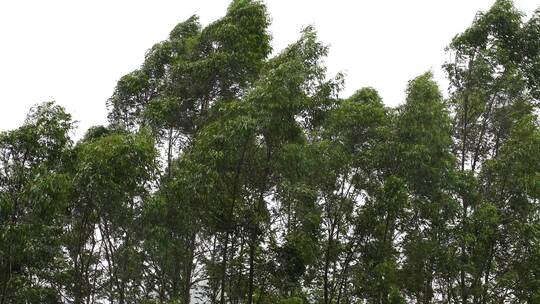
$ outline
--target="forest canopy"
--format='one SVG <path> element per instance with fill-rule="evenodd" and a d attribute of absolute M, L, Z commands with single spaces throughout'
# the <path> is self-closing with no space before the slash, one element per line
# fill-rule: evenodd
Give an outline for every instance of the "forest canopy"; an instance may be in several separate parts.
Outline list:
<path fill-rule="evenodd" d="M 0 304 L 45 303 L 96 304 L 100 303 L 331 304 L 366 303 L 380 304 L 423 303 L 540 303 L 540 132 L 538 119 L 540 95 L 540 9 L 527 18 L 508 0 L 497 0 L 489 10 L 477 14 L 471 25 L 448 42 L 449 60 L 443 64 L 449 83 L 447 98 L 429 71 L 408 82 L 405 102 L 393 108 L 386 105 L 374 87 L 359 88 L 351 97 L 343 97 L 344 75 L 328 75 L 324 61 L 330 48 L 318 39 L 314 27 L 305 27 L 295 42 L 273 55 L 269 30 L 270 19 L 263 1 L 233 0 L 222 18 L 204 27 L 195 15 L 175 26 L 167 39 L 150 47 L 140 68 L 122 77 L 107 102 L 109 125 L 91 127 L 78 142 L 72 136 L 75 122 L 62 106 L 50 101 L 33 106 L 21 127 L 0 133 Z"/>

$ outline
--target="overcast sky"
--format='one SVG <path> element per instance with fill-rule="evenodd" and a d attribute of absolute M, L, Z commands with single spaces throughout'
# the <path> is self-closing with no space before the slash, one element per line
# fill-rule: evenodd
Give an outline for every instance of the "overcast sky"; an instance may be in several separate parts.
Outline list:
<path fill-rule="evenodd" d="M 39 102 L 53 100 L 67 108 L 80 125 L 76 134 L 79 138 L 89 126 L 106 123 L 106 101 L 110 96 L 118 79 L 125 74 L 139 67 L 146 51 L 155 43 L 165 39 L 176 24 L 194 14 L 198 14 L 205 25 L 224 15 L 230 1 L 212 0 L 91 0 L 84 1 L 64 0 L 7 0 L 0 3 L 0 131 L 14 128 L 21 124 L 30 107 Z M 446 85 L 441 67 L 446 58 L 444 49 L 454 35 L 466 28 L 479 10 L 488 10 L 494 0 L 410 0 L 406 1 L 390 0 L 341 0 L 325 1 L 303 0 L 266 0 L 272 20 L 271 29 L 275 53 L 298 38 L 300 29 L 311 24 L 318 30 L 320 39 L 331 47 L 327 65 L 331 74 L 341 71 L 347 74 L 344 98 L 362 86 L 373 86 L 380 92 L 386 104 L 395 105 L 403 102 L 407 80 L 432 69 L 444 92 Z M 516 6 L 528 16 L 540 5 L 537 0 L 515 0 Z"/>

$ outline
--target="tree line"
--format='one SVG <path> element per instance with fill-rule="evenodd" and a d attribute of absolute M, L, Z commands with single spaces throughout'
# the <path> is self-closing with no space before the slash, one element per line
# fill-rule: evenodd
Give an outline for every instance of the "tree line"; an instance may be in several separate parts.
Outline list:
<path fill-rule="evenodd" d="M 264 3 L 254 0 L 233 0 L 224 17 L 204 27 L 195 15 L 175 26 L 167 39 L 150 47 L 140 68 L 122 77 L 107 103 L 110 125 L 92 127 L 76 143 L 71 134 L 76 122 L 62 107 L 50 101 L 34 106 L 21 127 L 0 133 L 0 304 L 17 303 L 179 303 L 259 304 L 436 303 L 540 303 L 540 133 L 538 115 L 540 95 L 540 10 L 526 21 L 510 0 L 497 0 L 488 11 L 478 13 L 469 28 L 454 37 L 448 47 L 449 60 L 444 65 L 450 85 L 445 99 L 429 71 L 408 82 L 405 102 L 395 107 L 386 107 L 375 88 L 365 87 L 343 99 L 344 75 L 328 75 L 323 61 L 329 52 L 312 27 L 305 27 L 298 40 L 272 57 L 269 18 Z"/>

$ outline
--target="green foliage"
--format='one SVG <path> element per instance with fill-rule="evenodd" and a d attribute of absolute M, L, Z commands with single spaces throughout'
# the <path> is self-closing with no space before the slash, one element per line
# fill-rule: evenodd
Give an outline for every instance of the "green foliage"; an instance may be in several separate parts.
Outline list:
<path fill-rule="evenodd" d="M 61 248 L 63 213 L 68 204 L 69 182 L 65 169 L 69 161 L 66 154 L 72 145 L 69 135 L 73 125 L 70 115 L 51 101 L 32 108 L 23 126 L 15 130 L 0 133 L 0 283 L 2 287 L 1 300 L 12 303 L 40 303 L 44 301 L 57 302 L 61 300 L 53 287 L 61 277 L 64 265 Z"/>
<path fill-rule="evenodd" d="M 0 133 L 0 303 L 119 303 L 280 303 L 284 304 L 397 303 L 537 303 L 540 299 L 540 135 L 538 117 L 540 66 L 540 21 L 538 12 L 526 22 L 510 0 L 497 0 L 489 11 L 478 13 L 471 26 L 452 40 L 448 48 L 451 60 L 444 65 L 450 82 L 449 97 L 445 99 L 429 71 L 408 82 L 405 103 L 394 108 L 386 107 L 375 88 L 361 88 L 347 98 L 340 98 L 344 75 L 328 76 L 324 61 L 330 49 L 318 40 L 314 27 L 303 29 L 298 40 L 271 57 L 270 18 L 262 1 L 234 0 L 223 17 L 203 27 L 195 15 L 175 26 L 167 39 L 150 47 L 140 68 L 120 78 L 108 104 L 110 125 L 91 127 L 76 145 L 70 137 L 74 123 L 63 108 L 49 101 L 32 108 L 21 128 Z"/>

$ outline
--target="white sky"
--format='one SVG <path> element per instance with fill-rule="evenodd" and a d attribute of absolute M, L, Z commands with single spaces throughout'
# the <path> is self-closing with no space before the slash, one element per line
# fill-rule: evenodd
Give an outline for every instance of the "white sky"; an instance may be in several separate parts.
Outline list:
<path fill-rule="evenodd" d="M 66 107 L 79 123 L 77 137 L 81 136 L 89 126 L 106 123 L 106 100 L 110 97 L 117 80 L 125 74 L 139 67 L 147 49 L 157 42 L 166 39 L 171 29 L 194 13 L 199 15 L 204 25 L 224 15 L 230 0 L 157 0 L 149 1 L 127 0 L 89 0 L 85 1 L 63 0 L 1 0 L 0 6 L 0 131 L 15 128 L 22 123 L 30 107 L 39 102 L 53 100 Z M 351 0 L 316 1 L 312 0 L 266 0 L 272 20 L 273 50 L 278 51 L 297 39 L 301 28 L 312 23 L 318 31 L 320 39 L 331 46 L 327 64 L 331 74 L 341 71 L 346 73 L 346 89 L 342 96 L 347 96 L 362 86 L 375 86 L 388 106 L 403 102 L 407 81 L 428 70 L 432 70 L 443 91 L 447 88 L 441 66 L 446 58 L 444 49 L 453 36 L 465 29 L 479 10 L 487 10 L 495 0 L 410 0 L 406 1 L 390 0 L 365 1 Z M 540 4 L 537 0 L 515 0 L 515 5 L 529 16 Z"/>

